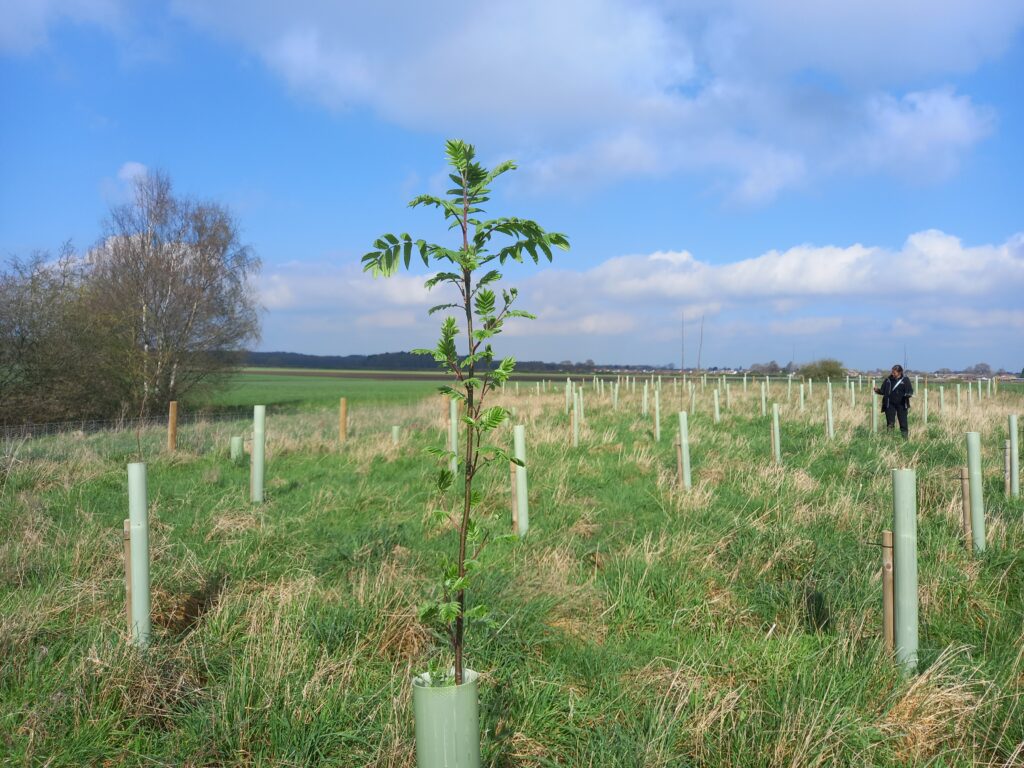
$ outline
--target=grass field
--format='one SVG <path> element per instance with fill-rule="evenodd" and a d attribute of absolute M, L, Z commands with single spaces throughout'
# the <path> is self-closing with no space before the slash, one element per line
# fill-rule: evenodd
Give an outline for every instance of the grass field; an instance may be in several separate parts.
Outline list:
<path fill-rule="evenodd" d="M 340 396 L 348 397 L 352 402 L 367 406 L 378 406 L 407 402 L 436 392 L 441 379 L 436 382 L 412 379 L 404 382 L 398 374 L 391 380 L 363 378 L 319 377 L 281 370 L 263 369 L 247 369 L 230 377 L 224 388 L 199 397 L 189 405 L 196 407 L 222 408 L 261 404 L 305 410 L 337 406 Z"/>
<path fill-rule="evenodd" d="M 665 384 L 661 442 L 640 412 L 640 394 L 623 394 L 618 413 L 589 386 L 580 448 L 573 450 L 562 392 L 504 397 L 527 427 L 531 529 L 524 541 L 498 541 L 485 554 L 488 567 L 469 599 L 490 605 L 497 624 L 469 630 L 469 664 L 481 673 L 481 715 L 486 766 L 1019 766 L 1024 759 L 1024 503 L 1003 496 L 1002 451 L 1007 414 L 1024 412 L 1024 395 L 1007 391 L 982 404 L 939 412 L 935 393 L 927 430 L 912 411 L 912 442 L 869 433 L 866 390 L 855 408 L 836 392 L 836 440 L 825 440 L 821 386 L 803 415 L 777 383 L 770 398 L 783 404 L 783 467 L 773 466 L 758 397 L 732 386 L 732 407 L 713 425 L 708 389 L 690 420 L 695 488 L 683 493 L 675 481 L 675 413 L 682 399 Z M 227 441 L 242 423 L 200 423 L 183 427 L 183 452 L 162 452 L 162 430 L 147 432 L 155 642 L 144 655 L 126 645 L 121 524 L 127 513 L 125 462 L 135 460 L 133 441 L 113 435 L 52 438 L 50 454 L 8 447 L 0 496 L 0 755 L 12 765 L 268 765 L 406 766 L 414 764 L 409 677 L 444 655 L 445 643 L 417 620 L 417 606 L 433 593 L 439 555 L 452 551 L 453 532 L 427 523 L 440 501 L 431 494 L 434 465 L 423 449 L 443 444 L 447 407 L 425 382 L 334 381 L 259 374 L 222 397 L 221 404 L 268 403 L 267 503 L 248 503 L 248 468 L 227 461 Z M 881 644 L 879 540 L 892 521 L 890 468 L 910 466 L 918 470 L 921 675 L 904 682 Z M 983 433 L 988 552 L 976 557 L 961 545 L 959 472 L 968 428 Z M 496 534 L 509 530 L 508 468 L 487 472 L 480 511 Z M 351 440 L 338 450 L 336 405 L 339 395 L 351 397 Z M 390 444 L 390 425 L 403 426 L 401 445 Z"/>

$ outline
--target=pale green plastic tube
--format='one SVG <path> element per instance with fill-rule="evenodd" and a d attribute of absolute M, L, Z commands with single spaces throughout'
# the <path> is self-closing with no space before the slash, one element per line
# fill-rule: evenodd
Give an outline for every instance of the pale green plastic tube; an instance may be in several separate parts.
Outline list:
<path fill-rule="evenodd" d="M 240 436 L 233 436 L 230 440 L 230 460 L 234 463 L 241 461 L 243 453 L 243 438 Z"/>
<path fill-rule="evenodd" d="M 761 415 L 766 417 L 767 413 L 767 407 L 766 388 L 765 383 L 762 382 L 760 388 Z"/>
<path fill-rule="evenodd" d="M 986 549 L 985 538 L 985 521 L 983 499 L 980 434 L 976 432 L 969 432 L 966 434 L 967 442 L 969 487 L 971 506 L 971 526 L 975 552 L 982 552 Z"/>
<path fill-rule="evenodd" d="M 828 437 L 830 440 L 834 439 L 835 433 L 834 427 L 833 406 L 833 402 L 830 397 L 826 402 L 826 411 L 827 431 Z"/>
<path fill-rule="evenodd" d="M 130 543 L 131 599 L 132 622 L 131 641 L 141 649 L 149 644 L 151 633 L 150 596 L 150 573 L 148 531 L 147 472 L 146 463 L 129 463 L 128 468 Z"/>
<path fill-rule="evenodd" d="M 773 430 L 773 447 L 775 464 L 782 464 L 782 459 L 780 433 L 780 422 L 779 405 L 774 402 L 772 406 Z"/>
<path fill-rule="evenodd" d="M 918 587 L 917 562 L 916 479 L 914 469 L 895 469 L 893 473 L 893 494 L 894 516 L 893 531 L 895 614 L 895 646 L 896 658 L 903 674 L 908 677 L 916 673 L 918 661 Z"/>
<path fill-rule="evenodd" d="M 805 393 L 804 384 L 801 382 L 799 390 L 799 400 L 800 412 L 805 412 Z"/>
<path fill-rule="evenodd" d="M 462 685 L 430 687 L 427 673 L 413 678 L 413 707 L 415 730 L 417 768 L 480 768 L 480 740 L 478 698 L 478 673 L 467 668 L 464 672 Z"/>
<path fill-rule="evenodd" d="M 713 392 L 714 423 L 720 423 L 720 413 L 719 390 L 716 388 Z"/>
<path fill-rule="evenodd" d="M 1020 498 L 1020 468 L 1019 464 L 1018 415 L 1012 414 L 1008 416 L 1008 424 L 1009 436 L 1011 447 L 1011 496 L 1014 498 Z"/>
<path fill-rule="evenodd" d="M 450 460 L 450 470 L 453 476 L 458 475 L 459 427 L 458 429 L 459 411 L 459 405 L 458 400 L 451 398 L 449 408 L 449 448 L 453 454 Z"/>
<path fill-rule="evenodd" d="M 684 488 L 688 489 L 692 488 L 692 481 L 690 463 L 687 412 L 683 411 L 678 413 L 679 421 L 679 430 L 680 436 L 683 471 L 683 482 Z"/>
<path fill-rule="evenodd" d="M 525 425 L 516 425 L 513 430 L 514 436 L 514 457 L 524 463 L 516 468 L 516 483 L 519 535 L 524 537 L 529 527 L 529 513 L 528 490 L 526 462 L 525 431 Z"/>
<path fill-rule="evenodd" d="M 655 388 L 654 395 L 654 434 L 656 442 L 660 442 L 660 436 L 661 432 L 660 425 L 660 392 Z"/>
<path fill-rule="evenodd" d="M 391 428 L 391 436 L 393 445 L 398 445 L 400 442 L 400 426 L 394 424 Z"/>
<path fill-rule="evenodd" d="M 262 503 L 264 498 L 265 450 L 265 418 L 266 406 L 257 404 L 254 409 L 253 439 L 251 461 L 250 483 L 251 499 L 252 503 Z"/>
<path fill-rule="evenodd" d="M 923 409 L 922 420 L 924 425 L 928 425 L 929 413 L 929 392 L 926 388 L 923 393 Z"/>

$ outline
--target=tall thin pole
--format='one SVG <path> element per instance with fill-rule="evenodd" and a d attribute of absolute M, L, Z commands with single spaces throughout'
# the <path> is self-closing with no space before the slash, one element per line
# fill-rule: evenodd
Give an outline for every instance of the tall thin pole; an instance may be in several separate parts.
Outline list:
<path fill-rule="evenodd" d="M 916 484 L 915 470 L 911 469 L 895 469 L 893 473 L 893 490 L 894 522 L 893 526 L 895 582 L 895 644 L 897 661 L 906 677 L 916 672 L 918 661 L 918 588 L 917 555 Z"/>

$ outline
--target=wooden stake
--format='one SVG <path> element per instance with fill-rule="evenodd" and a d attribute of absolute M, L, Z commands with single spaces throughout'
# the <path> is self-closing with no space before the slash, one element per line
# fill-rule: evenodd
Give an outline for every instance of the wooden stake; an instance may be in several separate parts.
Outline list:
<path fill-rule="evenodd" d="M 170 401 L 169 406 L 167 442 L 167 449 L 172 452 L 176 450 L 177 438 L 178 405 L 177 401 Z"/>
<path fill-rule="evenodd" d="M 894 606 L 893 549 L 892 532 L 887 530 L 882 532 L 882 585 L 883 589 L 882 614 L 883 635 L 886 650 L 890 652 L 894 649 Z"/>
<path fill-rule="evenodd" d="M 965 547 L 970 551 L 973 547 L 973 539 L 971 527 L 971 504 L 970 495 L 969 472 L 968 467 L 964 466 L 961 469 L 962 505 L 962 525 L 965 541 Z"/>
<path fill-rule="evenodd" d="M 339 410 L 338 433 L 339 444 L 344 444 L 347 440 L 347 397 L 341 397 L 339 401 Z"/>
<path fill-rule="evenodd" d="M 677 438 L 675 443 L 677 459 L 677 475 L 680 486 L 684 486 L 683 458 L 682 453 L 682 445 L 681 440 Z"/>
<path fill-rule="evenodd" d="M 514 534 L 519 535 L 518 504 L 517 479 L 517 466 L 514 462 L 510 462 L 511 498 L 512 530 Z"/>
<path fill-rule="evenodd" d="M 126 589 L 126 614 L 128 631 L 130 636 L 132 630 L 132 590 L 131 567 L 131 545 L 130 541 L 131 533 L 130 519 L 125 519 L 123 523 L 123 538 L 124 560 L 125 583 Z"/>

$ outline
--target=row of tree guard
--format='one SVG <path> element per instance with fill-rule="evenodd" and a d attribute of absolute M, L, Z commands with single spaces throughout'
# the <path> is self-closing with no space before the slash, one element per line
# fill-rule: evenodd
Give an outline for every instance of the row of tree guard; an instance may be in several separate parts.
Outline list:
<path fill-rule="evenodd" d="M 893 470 L 893 531 L 883 531 L 883 633 L 887 647 L 894 649 L 900 667 L 911 674 L 917 665 L 916 480 L 914 469 Z M 141 646 L 147 645 L 151 634 L 150 611 L 147 482 L 145 462 L 128 464 L 129 518 L 124 521 L 126 604 L 131 642 Z M 967 465 L 961 469 L 964 538 L 968 547 L 979 553 L 985 550 L 985 518 L 982 485 L 980 433 L 967 432 Z M 529 496 L 526 465 L 526 432 L 523 423 L 513 426 L 513 456 L 523 464 L 510 463 L 512 522 L 514 532 L 524 537 L 529 529 Z M 264 502 L 266 427 L 266 405 L 255 405 L 253 413 L 252 442 L 250 465 L 250 499 L 253 504 Z M 1018 417 L 1010 414 L 1008 421 L 1009 438 L 1005 442 L 1005 488 L 1007 496 L 1019 497 Z M 678 483 L 686 490 L 693 488 L 687 411 L 679 411 L 676 447 Z M 574 447 L 579 445 L 579 425 L 585 418 L 584 389 L 568 379 L 566 386 L 566 410 L 570 414 Z M 453 473 L 457 468 L 459 421 L 458 403 L 450 399 L 448 408 L 449 426 L 447 438 Z M 773 462 L 782 464 L 779 404 L 772 403 L 771 442 Z M 168 421 L 168 450 L 176 449 L 178 404 L 172 401 Z M 348 407 L 346 397 L 339 400 L 339 444 L 348 440 Z M 230 437 L 230 460 L 237 463 L 245 456 L 242 436 Z M 660 440 L 660 385 L 653 388 L 655 440 Z M 834 436 L 830 396 L 826 401 L 828 436 Z M 620 382 L 613 383 L 611 391 L 613 407 L 617 408 Z M 644 382 L 642 412 L 647 413 L 649 382 Z M 761 381 L 761 407 L 765 414 L 767 386 Z M 400 427 L 392 426 L 392 441 L 399 443 Z M 716 423 L 719 419 L 718 398 L 714 397 Z M 626 376 L 625 383 L 635 391 L 636 383 Z"/>

